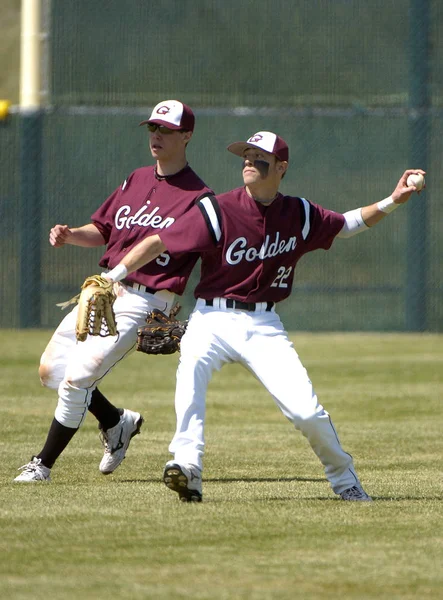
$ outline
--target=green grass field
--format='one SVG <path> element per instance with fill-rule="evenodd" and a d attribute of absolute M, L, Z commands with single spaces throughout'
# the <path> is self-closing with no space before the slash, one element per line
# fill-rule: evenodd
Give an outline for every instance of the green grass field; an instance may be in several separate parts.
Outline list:
<path fill-rule="evenodd" d="M 118 405 L 142 411 L 146 421 L 140 436 L 135 437 L 123 464 L 112 476 L 104 477 L 97 471 L 102 452 L 95 421 L 90 415 L 52 471 L 52 484 L 12 484 L 18 468 L 41 448 L 56 403 L 55 393 L 40 387 L 37 376 L 38 360 L 51 332 L 0 331 L 1 374 L 0 558 L 0 598 L 11 600 L 128 598 L 141 599 L 269 600 L 349 598 L 356 599 L 441 599 L 443 586 L 442 496 L 443 335 L 324 334 L 294 336 L 295 344 L 323 404 L 331 414 L 345 449 L 353 455 L 360 478 L 375 501 L 371 504 L 341 502 L 331 491 L 318 461 L 299 432 L 295 432 L 258 383 L 238 365 L 228 366 L 215 376 L 208 393 L 207 442 L 203 504 L 183 505 L 160 479 L 176 421 L 172 404 L 177 357 L 146 357 L 136 353 L 106 378 L 101 389 Z"/>

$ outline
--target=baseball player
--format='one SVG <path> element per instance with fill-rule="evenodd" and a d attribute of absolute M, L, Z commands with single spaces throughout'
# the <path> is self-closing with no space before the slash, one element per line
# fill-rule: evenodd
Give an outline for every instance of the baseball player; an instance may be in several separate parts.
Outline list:
<path fill-rule="evenodd" d="M 139 412 L 116 408 L 96 388 L 109 371 L 135 349 L 138 327 L 144 323 L 148 312 L 157 308 L 169 315 L 176 294 L 182 294 L 198 255 L 189 253 L 180 257 L 173 257 L 165 251 L 152 263 L 135 271 L 115 287 L 117 298 L 114 305 L 118 337 L 89 337 L 85 342 L 76 343 L 75 330 L 78 307 L 74 308 L 62 321 L 42 355 L 39 372 L 42 385 L 58 390 L 58 403 L 44 448 L 21 468 L 22 472 L 14 480 L 18 482 L 48 481 L 53 465 L 82 423 L 89 408 L 99 421 L 105 449 L 99 468 L 103 474 L 112 473 L 123 460 L 132 437 L 140 431 L 143 419 Z M 147 235 L 168 228 L 191 208 L 199 197 L 211 191 L 187 164 L 186 147 L 193 134 L 195 118 L 191 109 L 180 101 L 168 100 L 156 104 L 149 119 L 139 124 L 147 126 L 151 153 L 157 165 L 136 169 L 92 216 L 91 223 L 78 228 L 57 224 L 51 230 L 49 238 L 51 245 L 57 248 L 67 244 L 88 247 L 106 245 L 106 250 L 99 264 L 104 270 L 117 265 L 127 251 Z"/>
<path fill-rule="evenodd" d="M 282 195 L 279 191 L 280 182 L 288 167 L 289 151 L 284 139 L 271 132 L 260 131 L 244 142 L 232 143 L 227 149 L 242 158 L 244 187 L 216 196 L 209 194 L 170 228 L 147 238 L 132 250 L 109 276 L 118 279 L 166 250 L 173 256 L 186 252 L 200 252 L 202 257 L 201 278 L 195 290 L 196 305 L 181 343 L 181 357 L 178 369 L 175 401 L 177 418 L 177 429 L 169 448 L 174 457 L 165 467 L 164 481 L 169 488 L 177 492 L 182 501 L 201 501 L 206 390 L 214 369 L 218 370 L 226 363 L 239 362 L 248 368 L 265 386 L 282 412 L 307 439 L 322 464 L 333 491 L 345 501 L 372 501 L 358 479 L 351 456 L 343 450 L 329 414 L 319 402 L 311 382 L 276 311 L 276 304 L 290 295 L 297 263 L 304 254 L 321 248 L 327 251 L 336 237 L 348 238 L 368 229 L 408 200 L 415 187 L 406 184 L 408 175 L 425 171 L 408 170 L 403 174 L 391 196 L 379 202 L 341 214 L 326 209 L 303 198 Z"/>

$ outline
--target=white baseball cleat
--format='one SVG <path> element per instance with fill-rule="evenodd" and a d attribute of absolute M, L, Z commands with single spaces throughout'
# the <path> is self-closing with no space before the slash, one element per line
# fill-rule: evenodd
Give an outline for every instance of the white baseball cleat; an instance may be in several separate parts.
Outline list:
<path fill-rule="evenodd" d="M 343 500 L 350 501 L 355 501 L 372 502 L 372 498 L 365 492 L 361 486 L 357 486 L 357 485 L 345 490 L 339 494 Z"/>
<path fill-rule="evenodd" d="M 15 478 L 13 482 L 37 482 L 39 481 L 50 482 L 50 469 L 42 464 L 40 458 L 33 457 L 31 461 L 27 464 L 22 466 L 19 470 L 22 470 L 22 473 Z"/>
<path fill-rule="evenodd" d="M 172 460 L 166 464 L 163 477 L 165 485 L 170 489 L 178 493 L 180 501 L 185 502 L 202 502 L 202 482 L 201 471 L 193 465 L 181 465 Z"/>
<path fill-rule="evenodd" d="M 100 436 L 105 449 L 104 455 L 100 463 L 99 468 L 101 472 L 106 475 L 112 473 L 121 463 L 124 459 L 131 440 L 133 436 L 140 433 L 140 429 L 144 421 L 143 417 L 139 413 L 124 409 L 118 424 L 106 431 L 102 430 Z"/>

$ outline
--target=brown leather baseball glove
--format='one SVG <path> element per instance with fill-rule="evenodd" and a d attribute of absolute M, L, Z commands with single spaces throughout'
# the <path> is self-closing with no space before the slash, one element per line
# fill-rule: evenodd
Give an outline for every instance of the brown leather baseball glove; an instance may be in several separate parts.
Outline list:
<path fill-rule="evenodd" d="M 117 335 L 117 331 L 113 307 L 116 297 L 113 287 L 114 282 L 107 279 L 99 275 L 95 275 L 87 277 L 82 286 L 81 291 L 78 297 L 78 312 L 76 326 L 76 337 L 78 341 L 85 341 L 88 335 L 105 337 Z"/>
<path fill-rule="evenodd" d="M 180 345 L 181 339 L 185 333 L 188 321 L 178 321 L 175 317 L 181 307 L 177 304 L 171 311 L 169 317 L 160 310 L 155 309 L 148 314 L 145 325 L 138 328 L 137 343 L 136 349 L 141 352 L 154 355 L 163 354 L 171 354 L 180 350 Z"/>

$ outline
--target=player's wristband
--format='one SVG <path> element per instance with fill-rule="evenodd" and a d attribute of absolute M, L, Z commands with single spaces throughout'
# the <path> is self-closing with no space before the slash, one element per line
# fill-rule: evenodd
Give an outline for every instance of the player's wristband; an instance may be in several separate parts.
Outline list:
<path fill-rule="evenodd" d="M 117 282 L 120 281 L 126 277 L 128 273 L 128 270 L 124 264 L 120 263 L 110 271 L 106 274 L 108 278 L 112 279 L 112 280 Z"/>
<path fill-rule="evenodd" d="M 381 211 L 387 214 L 388 214 L 397 209 L 400 205 L 400 204 L 394 202 L 391 196 L 382 200 L 377 203 L 377 208 Z"/>

